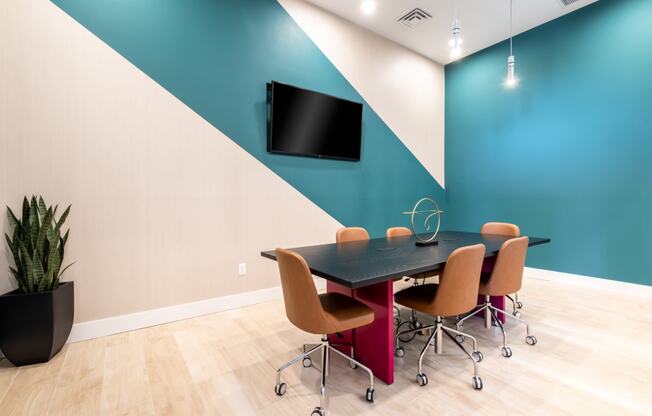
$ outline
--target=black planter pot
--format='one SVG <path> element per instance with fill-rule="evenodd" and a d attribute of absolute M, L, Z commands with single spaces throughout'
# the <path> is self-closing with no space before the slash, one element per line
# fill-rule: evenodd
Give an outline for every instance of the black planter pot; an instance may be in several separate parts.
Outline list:
<path fill-rule="evenodd" d="M 46 362 L 59 352 L 67 340 L 71 330 L 74 316 L 74 282 L 63 282 L 57 289 L 48 292 L 24 294 L 17 290 L 5 294 L 0 297 L 0 349 L 8 360 L 17 366 Z"/>

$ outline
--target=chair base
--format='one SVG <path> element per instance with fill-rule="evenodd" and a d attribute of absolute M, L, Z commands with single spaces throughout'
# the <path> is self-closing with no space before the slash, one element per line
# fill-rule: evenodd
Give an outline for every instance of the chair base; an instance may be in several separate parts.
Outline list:
<path fill-rule="evenodd" d="M 501 330 L 503 338 L 503 344 L 501 348 L 501 352 L 504 357 L 508 358 L 512 356 L 512 352 L 507 343 L 507 337 L 505 329 L 502 323 L 498 317 L 497 313 L 501 313 L 505 316 L 518 321 L 526 326 L 526 342 L 530 345 L 535 345 L 537 342 L 537 338 L 530 334 L 530 328 L 528 323 L 520 317 L 520 313 L 516 314 L 517 304 L 512 300 L 514 303 L 514 312 L 511 314 L 503 310 L 492 305 L 490 300 L 490 296 L 485 296 L 485 303 L 478 308 L 457 321 L 456 328 L 458 330 L 465 320 L 483 311 L 491 323 L 492 319 Z M 464 335 L 457 340 L 459 341 L 464 342 Z"/>
<path fill-rule="evenodd" d="M 326 388 L 326 379 L 329 375 L 330 359 L 330 353 L 334 352 L 347 360 L 352 368 L 360 368 L 367 372 L 369 376 L 369 386 L 365 394 L 365 399 L 370 402 L 374 402 L 374 377 L 371 370 L 353 358 L 353 347 L 351 347 L 351 356 L 348 356 L 337 349 L 333 346 L 340 344 L 333 344 L 329 343 L 327 336 L 323 335 L 320 343 L 307 347 L 304 344 L 304 352 L 281 366 L 277 371 L 275 393 L 280 396 L 284 395 L 287 388 L 285 383 L 281 382 L 281 375 L 282 371 L 302 360 L 304 367 L 309 367 L 312 365 L 310 355 L 316 352 L 321 352 L 322 358 L 320 388 L 320 405 L 313 410 L 312 415 L 324 416 L 326 413 L 326 402 L 325 398 Z M 310 364 L 306 366 L 306 360 L 309 360 Z"/>
<path fill-rule="evenodd" d="M 518 293 L 515 293 L 513 299 L 511 295 L 506 295 L 506 299 L 507 298 L 511 301 L 512 305 L 512 315 L 519 318 L 521 317 L 521 312 L 517 309 L 521 309 L 523 306 L 522 301 L 521 303 L 518 299 Z"/>
<path fill-rule="evenodd" d="M 422 364 L 425 354 L 428 349 L 437 339 L 438 334 L 440 338 L 444 333 L 464 352 L 473 363 L 474 367 L 474 374 L 472 379 L 473 387 L 477 390 L 481 390 L 483 386 L 482 381 L 478 374 L 478 364 L 483 358 L 482 353 L 477 350 L 477 341 L 473 336 L 443 325 L 442 317 L 436 317 L 436 323 L 433 325 L 425 326 L 421 328 L 408 330 L 397 333 L 395 339 L 395 355 L 402 358 L 405 354 L 403 349 L 400 345 L 400 336 L 410 333 L 425 330 L 429 330 L 430 334 L 420 353 L 418 363 L 418 372 L 416 377 L 417 383 L 421 386 L 425 386 L 428 382 L 427 376 L 422 372 Z M 473 351 L 469 352 L 452 334 L 470 338 L 473 342 Z M 435 345 L 436 352 L 441 353 L 437 350 L 441 348 L 442 343 L 440 339 Z"/>

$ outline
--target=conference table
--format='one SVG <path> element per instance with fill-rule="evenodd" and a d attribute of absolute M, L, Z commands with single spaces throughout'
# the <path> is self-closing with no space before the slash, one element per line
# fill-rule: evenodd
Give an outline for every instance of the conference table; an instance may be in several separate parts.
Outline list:
<path fill-rule="evenodd" d="M 407 276 L 435 272 L 442 269 L 451 253 L 457 248 L 480 243 L 484 244 L 486 248 L 484 271 L 489 271 L 502 244 L 511 237 L 507 236 L 453 231 L 439 232 L 437 237 L 438 245 L 416 246 L 414 236 L 381 238 L 353 242 L 324 244 L 289 249 L 304 257 L 313 275 L 326 279 L 328 292 L 337 292 L 345 294 L 363 302 L 374 310 L 375 318 L 373 323 L 342 334 L 329 334 L 329 338 L 333 343 L 353 345 L 356 359 L 371 369 L 377 378 L 388 384 L 393 384 L 394 377 L 393 282 Z M 551 239 L 529 237 L 529 247 L 549 243 Z M 504 310 L 504 297 L 492 298 L 492 304 Z M 276 260 L 276 252 L 273 250 L 261 252 L 262 257 Z M 338 347 L 348 354 L 347 347 Z"/>

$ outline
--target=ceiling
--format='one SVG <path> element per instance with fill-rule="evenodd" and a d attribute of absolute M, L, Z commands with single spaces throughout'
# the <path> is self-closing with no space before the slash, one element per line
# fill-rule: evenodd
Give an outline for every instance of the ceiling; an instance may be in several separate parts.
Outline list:
<path fill-rule="evenodd" d="M 462 57 L 509 38 L 509 0 L 376 0 L 376 11 L 370 15 L 363 14 L 361 10 L 362 0 L 306 0 L 312 3 L 426 56 L 439 63 L 446 64 L 452 61 L 449 55 L 448 41 L 451 36 L 452 25 L 456 12 L 461 25 L 463 41 L 464 39 Z M 564 6 L 561 0 L 513 0 L 513 25 L 514 35 L 523 32 L 592 3 L 598 0 L 578 0 L 568 6 Z M 402 16 L 417 7 L 429 13 L 433 18 L 411 28 L 397 21 Z"/>

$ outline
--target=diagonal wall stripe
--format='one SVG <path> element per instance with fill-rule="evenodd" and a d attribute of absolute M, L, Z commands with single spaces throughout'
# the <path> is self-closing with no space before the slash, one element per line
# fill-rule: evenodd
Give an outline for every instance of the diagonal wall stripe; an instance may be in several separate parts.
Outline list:
<path fill-rule="evenodd" d="M 362 161 L 358 163 L 279 156 L 266 153 L 265 84 L 272 79 L 358 101 L 365 101 L 277 2 L 266 0 L 235 1 L 177 0 L 161 3 L 155 0 L 128 1 L 124 0 L 54 0 L 56 4 L 239 145 L 279 175 L 341 223 L 366 226 L 373 235 L 380 235 L 388 225 L 405 224 L 405 218 L 400 213 L 424 195 L 431 195 L 443 201 L 444 191 L 423 166 L 369 106 L 365 104 L 363 119 L 363 146 Z"/>
<path fill-rule="evenodd" d="M 439 183 L 444 187 L 444 70 L 443 66 L 380 36 L 347 21 L 305 1 L 299 0 L 278 0 L 291 16 L 391 129 Z"/>

